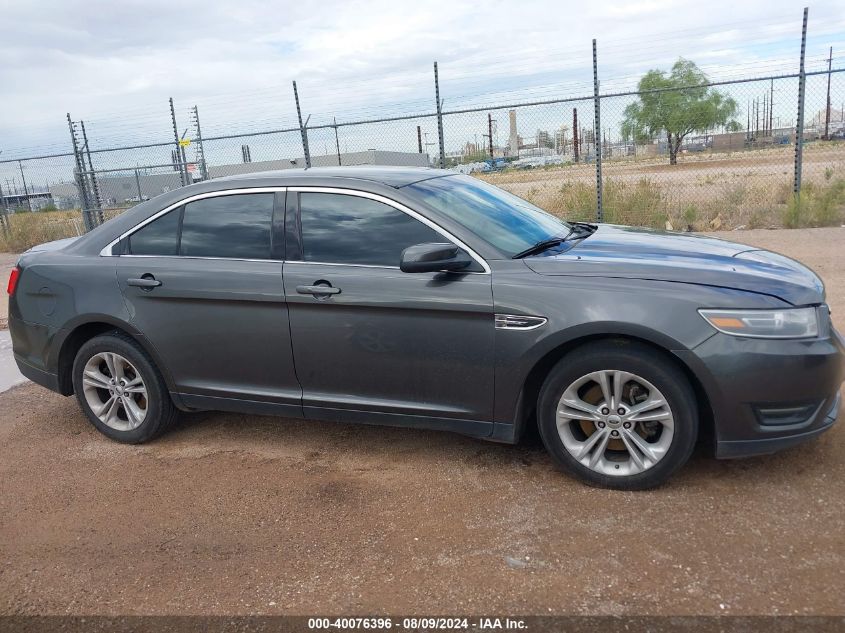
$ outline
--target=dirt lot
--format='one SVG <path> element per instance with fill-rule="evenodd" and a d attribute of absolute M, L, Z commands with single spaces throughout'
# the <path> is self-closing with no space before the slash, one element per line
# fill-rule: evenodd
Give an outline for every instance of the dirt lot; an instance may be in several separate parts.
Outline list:
<path fill-rule="evenodd" d="M 188 416 L 174 432 L 147 446 L 129 447 L 110 442 L 90 426 L 72 401 L 27 384 L 0 397 L 0 614 L 332 613 L 715 614 L 842 614 L 845 567 L 845 427 L 841 424 L 817 441 L 780 455 L 723 463 L 699 453 L 669 485 L 655 492 L 627 493 L 593 490 L 557 473 L 535 438 L 515 447 L 495 445 L 447 434 L 211 413 Z M 749 232 L 720 235 L 788 253 L 813 266 L 825 279 L 837 326 L 845 329 L 845 228 L 799 231 Z"/>

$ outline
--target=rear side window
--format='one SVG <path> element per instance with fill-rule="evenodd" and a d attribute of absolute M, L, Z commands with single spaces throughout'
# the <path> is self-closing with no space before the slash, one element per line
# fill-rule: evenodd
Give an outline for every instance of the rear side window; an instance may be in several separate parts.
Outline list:
<path fill-rule="evenodd" d="M 172 211 L 151 222 L 132 234 L 129 239 L 129 253 L 137 255 L 149 255 L 172 256 L 178 254 L 179 238 L 179 223 L 181 212 L 181 208 Z"/>
<path fill-rule="evenodd" d="M 303 259 L 307 261 L 346 264 L 398 266 L 403 249 L 416 244 L 447 241 L 442 235 L 426 225 L 398 209 L 377 201 L 355 196 L 329 193 L 300 193 L 300 218 L 302 237 Z"/>
<path fill-rule="evenodd" d="M 270 259 L 274 193 L 258 193 L 220 196 L 200 200 L 186 204 L 182 224 L 180 254 L 186 256 L 253 259 Z"/>
<path fill-rule="evenodd" d="M 224 195 L 196 201 L 169 212 L 130 235 L 127 252 L 134 255 L 185 256 L 254 259 L 270 259 L 274 193 Z"/>

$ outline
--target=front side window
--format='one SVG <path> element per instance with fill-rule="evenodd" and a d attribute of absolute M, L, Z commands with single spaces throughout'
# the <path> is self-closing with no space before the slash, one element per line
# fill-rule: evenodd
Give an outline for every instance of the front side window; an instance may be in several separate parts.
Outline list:
<path fill-rule="evenodd" d="M 436 231 L 405 213 L 389 205 L 373 200 L 356 196 L 330 193 L 300 193 L 300 218 L 302 237 L 303 257 L 304 261 L 345 264 L 399 266 L 402 251 L 407 247 L 421 243 L 446 242 L 446 238 Z"/>
<path fill-rule="evenodd" d="M 526 201 L 499 188 L 469 176 L 448 176 L 434 178 L 407 185 L 407 189 L 415 193 L 423 201 L 440 213 L 466 228 L 511 257 L 544 239 L 566 235 L 570 228 L 568 224 Z"/>
<path fill-rule="evenodd" d="M 270 259 L 274 193 L 269 193 L 228 195 L 198 200 L 185 205 L 181 234 L 180 254 L 186 256 L 255 259 Z"/>
<path fill-rule="evenodd" d="M 129 238 L 128 252 L 135 255 L 147 255 L 174 256 L 178 254 L 179 240 L 179 224 L 181 213 L 181 208 L 177 208 L 156 219 L 133 233 Z"/>

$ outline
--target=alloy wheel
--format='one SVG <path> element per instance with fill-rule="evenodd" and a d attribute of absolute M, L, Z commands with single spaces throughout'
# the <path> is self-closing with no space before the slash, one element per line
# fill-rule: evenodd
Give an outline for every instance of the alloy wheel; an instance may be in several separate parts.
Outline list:
<path fill-rule="evenodd" d="M 148 406 L 147 388 L 141 375 L 133 364 L 121 355 L 113 352 L 100 352 L 91 357 L 84 367 L 82 380 L 85 399 L 91 410 L 104 425 L 119 431 L 130 431 L 141 425 L 146 417 Z"/>
<path fill-rule="evenodd" d="M 650 382 L 633 373 L 617 370 L 602 370 L 583 375 L 565 389 L 558 403 L 556 414 L 557 429 L 564 447 L 582 465 L 600 474 L 612 476 L 626 476 L 638 474 L 651 468 L 665 456 L 671 445 L 674 434 L 674 417 L 666 397 Z"/>

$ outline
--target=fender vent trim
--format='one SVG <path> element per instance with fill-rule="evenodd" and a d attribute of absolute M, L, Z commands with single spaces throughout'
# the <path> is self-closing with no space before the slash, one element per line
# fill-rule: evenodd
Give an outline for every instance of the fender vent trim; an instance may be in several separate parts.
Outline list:
<path fill-rule="evenodd" d="M 520 330 L 524 331 L 536 329 L 546 324 L 548 319 L 544 317 L 523 315 L 495 314 L 494 324 L 496 329 L 507 330 Z"/>

